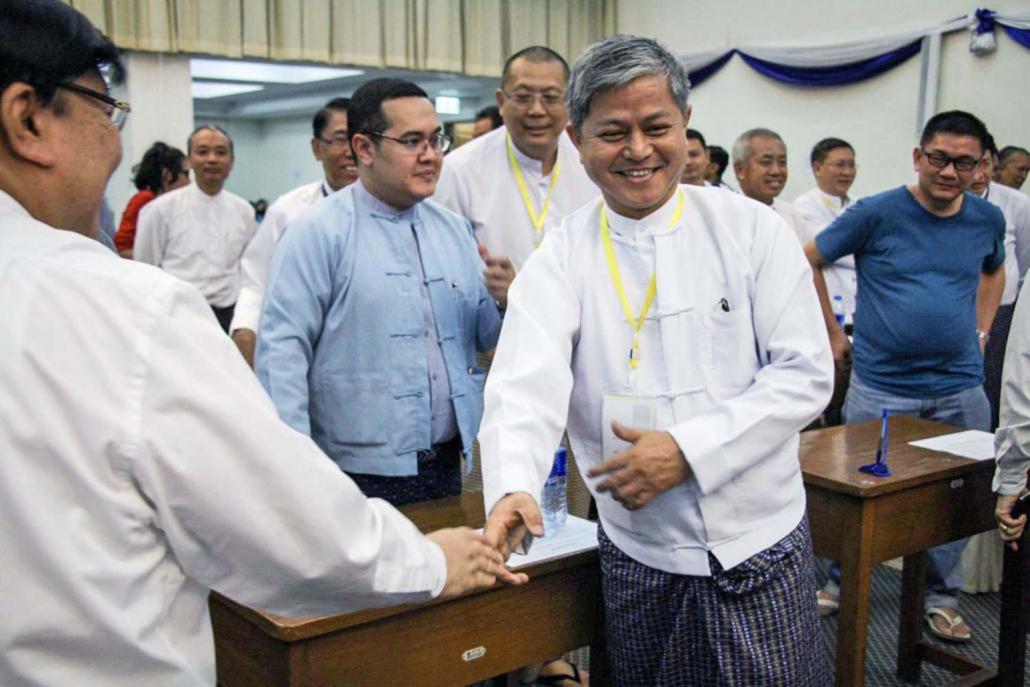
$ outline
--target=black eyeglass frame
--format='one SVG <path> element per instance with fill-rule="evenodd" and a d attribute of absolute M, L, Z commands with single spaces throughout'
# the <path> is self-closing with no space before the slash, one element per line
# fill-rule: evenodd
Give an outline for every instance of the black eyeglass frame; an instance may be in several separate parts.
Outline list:
<path fill-rule="evenodd" d="M 950 165 L 954 165 L 956 172 L 969 172 L 975 170 L 982 160 L 980 159 L 964 156 L 960 157 L 952 157 L 939 151 L 928 152 L 926 149 L 921 147 L 920 150 L 929 163 L 929 164 L 938 169 L 944 170 Z M 939 164 L 933 160 L 934 155 L 938 161 L 945 159 L 944 164 Z"/>
<path fill-rule="evenodd" d="M 131 111 L 131 105 L 125 101 L 118 100 L 105 93 L 81 85 L 73 82 L 60 82 L 57 87 L 72 91 L 99 101 L 103 103 L 109 107 L 106 113 L 109 118 L 120 129 L 126 120 L 128 115 Z"/>

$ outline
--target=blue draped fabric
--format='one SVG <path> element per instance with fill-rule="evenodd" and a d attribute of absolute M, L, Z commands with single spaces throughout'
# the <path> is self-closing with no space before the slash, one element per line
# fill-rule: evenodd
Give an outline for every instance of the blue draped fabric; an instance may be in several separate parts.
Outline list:
<path fill-rule="evenodd" d="M 1026 29 L 1021 29 L 1004 25 L 1006 24 L 999 23 L 1008 36 L 1026 48 L 1030 49 L 1030 30 Z"/>
<path fill-rule="evenodd" d="M 731 59 L 736 50 L 730 50 L 712 62 L 698 69 L 689 72 L 689 76 L 692 87 L 696 87 L 702 83 L 719 70 Z"/>
<path fill-rule="evenodd" d="M 738 51 L 747 64 L 764 75 L 781 82 L 795 85 L 825 87 L 855 83 L 876 76 L 901 64 L 920 52 L 921 38 L 895 50 L 869 59 L 839 65 L 822 67 L 798 67 L 762 60 Z"/>

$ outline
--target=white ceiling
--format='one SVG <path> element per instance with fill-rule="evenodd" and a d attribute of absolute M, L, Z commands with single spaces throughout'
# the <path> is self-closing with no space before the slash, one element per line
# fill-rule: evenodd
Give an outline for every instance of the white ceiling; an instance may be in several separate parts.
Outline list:
<path fill-rule="evenodd" d="M 438 95 L 460 98 L 460 108 L 457 113 L 439 115 L 443 122 L 471 120 L 480 108 L 494 103 L 494 93 L 498 83 L 497 78 L 471 77 L 452 73 L 370 68 L 351 68 L 245 60 L 195 58 L 190 61 L 193 80 L 195 117 L 218 117 L 248 119 L 266 119 L 296 115 L 310 115 L 333 97 L 349 97 L 364 81 L 381 77 L 403 78 L 418 83 L 434 100 Z"/>

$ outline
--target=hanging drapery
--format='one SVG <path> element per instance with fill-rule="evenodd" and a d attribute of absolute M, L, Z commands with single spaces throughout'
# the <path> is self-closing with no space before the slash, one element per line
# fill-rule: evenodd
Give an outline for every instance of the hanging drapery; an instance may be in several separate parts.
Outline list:
<path fill-rule="evenodd" d="M 121 48 L 141 51 L 199 53 L 225 57 L 317 62 L 348 65 L 459 72 L 473 75 L 498 76 L 508 54 L 534 43 L 549 46 L 570 60 L 589 44 L 616 31 L 616 0 L 218 0 L 63 0 L 84 13 Z"/>
<path fill-rule="evenodd" d="M 894 68 L 919 53 L 924 38 L 967 29 L 987 36 L 997 23 L 1013 40 L 1030 49 L 1030 13 L 1006 14 L 980 9 L 967 16 L 956 18 L 927 29 L 905 32 L 897 35 L 835 45 L 787 47 L 743 47 L 682 56 L 695 87 L 716 72 L 736 54 L 753 69 L 770 78 L 793 85 L 821 87 L 855 83 L 872 77 Z"/>

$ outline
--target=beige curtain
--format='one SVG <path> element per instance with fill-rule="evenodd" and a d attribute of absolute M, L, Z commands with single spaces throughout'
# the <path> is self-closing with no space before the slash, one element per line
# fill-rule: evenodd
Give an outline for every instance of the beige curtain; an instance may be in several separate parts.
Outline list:
<path fill-rule="evenodd" d="M 473 75 L 498 76 L 508 54 L 534 43 L 549 46 L 571 61 L 588 43 L 616 31 L 616 0 L 64 0 L 84 13 L 122 48 L 141 51 L 198 53 L 237 58 L 246 57 L 290 61 L 311 61 L 334 64 L 461 72 Z"/>

